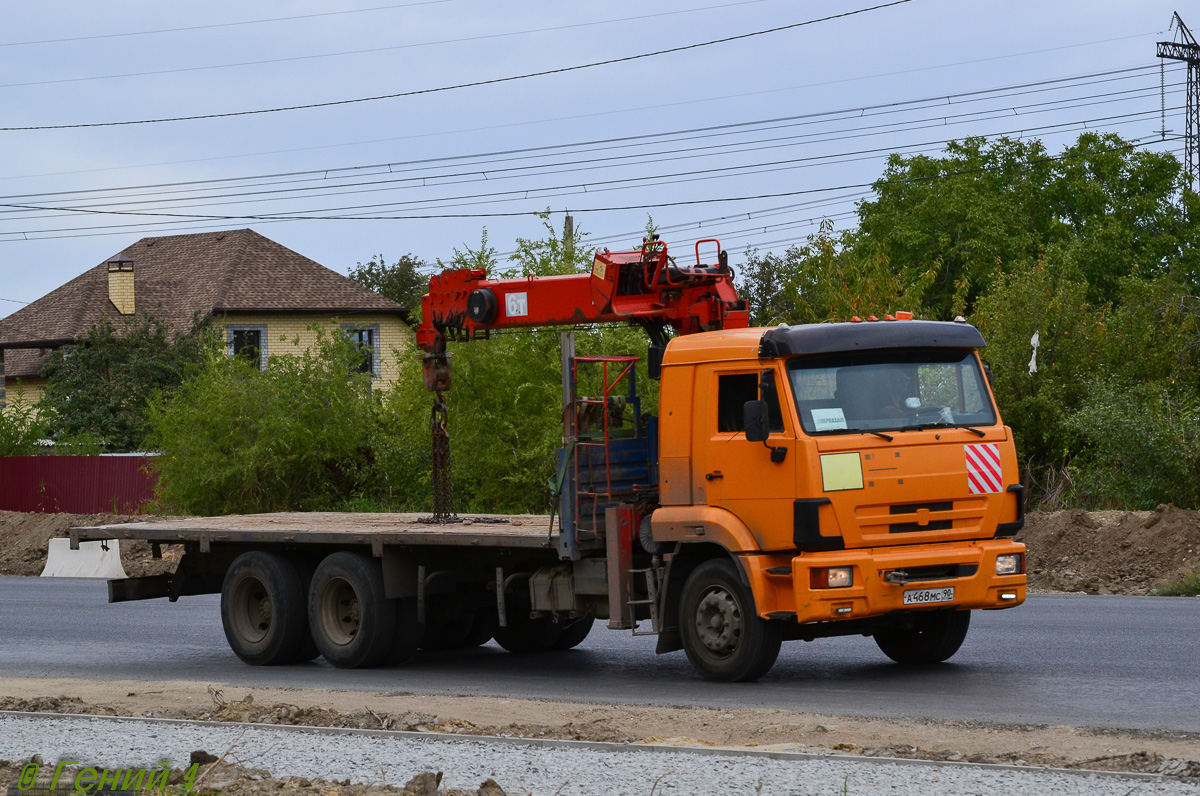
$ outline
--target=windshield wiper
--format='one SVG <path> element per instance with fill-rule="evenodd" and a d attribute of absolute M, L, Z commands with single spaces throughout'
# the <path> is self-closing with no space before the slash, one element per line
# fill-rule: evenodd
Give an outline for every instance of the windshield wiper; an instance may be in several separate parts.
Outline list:
<path fill-rule="evenodd" d="M 906 426 L 902 427 L 899 431 L 922 430 L 927 430 L 935 428 L 961 428 L 969 431 L 981 437 L 986 436 L 986 432 L 974 427 L 965 424 L 945 423 L 925 423 Z"/>
<path fill-rule="evenodd" d="M 893 436 L 876 431 L 867 429 L 858 429 L 859 432 L 871 434 L 889 442 L 893 441 L 894 437 Z"/>

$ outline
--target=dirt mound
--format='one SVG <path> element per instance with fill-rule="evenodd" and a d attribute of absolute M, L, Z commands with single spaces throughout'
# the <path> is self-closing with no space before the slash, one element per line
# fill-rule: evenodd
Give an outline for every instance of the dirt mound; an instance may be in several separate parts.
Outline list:
<path fill-rule="evenodd" d="M 52 514 L 0 511 L 0 575 L 38 576 L 46 563 L 49 539 L 68 536 L 70 527 L 123 523 L 159 519 L 151 516 L 135 516 L 104 514 L 86 515 L 59 513 Z M 126 573 L 132 577 L 172 572 L 181 553 L 172 546 L 163 546 L 163 560 L 153 560 L 149 542 L 136 541 L 121 543 L 121 558 Z"/>
<path fill-rule="evenodd" d="M 1031 513 L 1017 540 L 1027 544 L 1029 585 L 1032 590 L 1078 592 L 1098 594 L 1144 594 L 1177 581 L 1200 569 L 1200 512 L 1163 505 L 1152 512 L 1143 511 L 1133 512 L 1111 511 L 1089 512 L 1074 510 L 1043 514 Z"/>

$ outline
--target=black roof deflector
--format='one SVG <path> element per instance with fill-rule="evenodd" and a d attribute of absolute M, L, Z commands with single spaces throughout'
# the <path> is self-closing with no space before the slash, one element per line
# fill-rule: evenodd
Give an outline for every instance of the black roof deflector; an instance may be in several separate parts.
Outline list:
<path fill-rule="evenodd" d="M 798 355 L 909 348 L 938 348 L 981 349 L 987 344 L 978 330 L 970 324 L 958 322 L 904 320 L 900 321 L 873 321 L 809 324 L 768 329 L 760 340 L 759 359 L 770 359 Z"/>

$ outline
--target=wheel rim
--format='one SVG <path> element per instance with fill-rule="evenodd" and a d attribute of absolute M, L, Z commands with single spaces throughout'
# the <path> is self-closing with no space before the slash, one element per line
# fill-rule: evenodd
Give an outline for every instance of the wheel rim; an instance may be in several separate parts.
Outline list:
<path fill-rule="evenodd" d="M 238 585 L 234 593 L 234 609 L 232 613 L 235 632 L 248 643 L 255 644 L 264 640 L 269 633 L 273 616 L 273 605 L 269 594 L 262 581 L 254 577 L 246 577 Z"/>
<path fill-rule="evenodd" d="M 322 596 L 321 607 L 322 626 L 328 639 L 336 645 L 343 646 L 350 644 L 356 637 L 361 625 L 361 608 L 357 593 L 349 582 L 341 578 L 334 578 L 327 585 Z"/>
<path fill-rule="evenodd" d="M 695 622 L 698 638 L 707 650 L 718 657 L 728 657 L 736 650 L 743 632 L 743 621 L 741 608 L 733 593 L 722 587 L 712 587 L 703 594 L 697 605 L 695 616 Z"/>

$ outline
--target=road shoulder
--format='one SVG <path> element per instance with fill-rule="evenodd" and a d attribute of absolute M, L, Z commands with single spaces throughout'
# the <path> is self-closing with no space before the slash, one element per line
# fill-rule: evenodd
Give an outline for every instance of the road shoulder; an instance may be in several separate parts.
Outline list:
<path fill-rule="evenodd" d="M 619 705 L 477 696 L 455 696 L 314 689 L 235 688 L 184 681 L 106 681 L 5 677 L 0 684 L 0 710 L 94 714 L 453 733 L 465 735 L 541 738 L 838 754 L 1167 774 L 1200 778 L 1200 734 L 1039 725 L 1005 725 L 952 721 L 859 718 L 777 710 Z"/>

